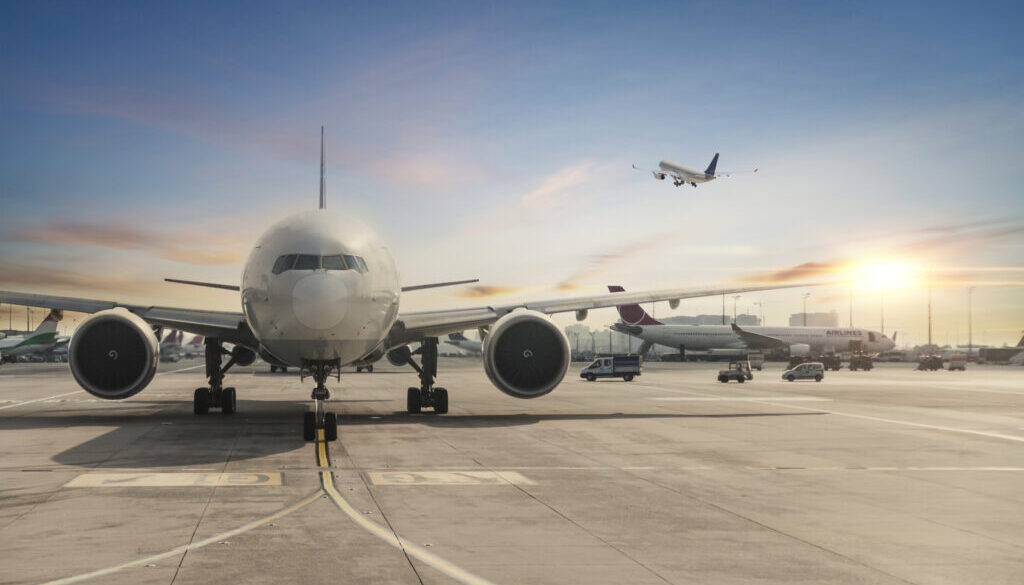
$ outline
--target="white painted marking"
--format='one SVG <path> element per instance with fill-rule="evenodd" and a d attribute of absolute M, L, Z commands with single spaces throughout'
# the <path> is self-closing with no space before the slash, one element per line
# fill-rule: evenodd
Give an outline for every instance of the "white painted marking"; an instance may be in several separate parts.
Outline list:
<path fill-rule="evenodd" d="M 238 535 L 247 532 L 292 513 L 312 503 L 321 498 L 323 493 L 320 489 L 317 492 L 296 503 L 268 516 L 263 517 L 232 530 L 186 545 L 180 546 L 165 552 L 91 572 L 50 581 L 39 585 L 68 585 L 111 574 L 127 568 L 147 565 L 168 558 L 183 554 L 188 551 L 198 549 L 214 543 L 221 542 Z"/>
<path fill-rule="evenodd" d="M 80 488 L 97 487 L 105 488 L 114 487 L 228 487 L 261 486 L 282 486 L 282 474 L 276 472 L 266 473 L 141 473 L 92 473 L 79 475 L 63 486 Z"/>
<path fill-rule="evenodd" d="M 648 400 L 663 401 L 682 401 L 705 402 L 714 402 L 718 401 L 727 402 L 738 401 L 757 402 L 765 400 L 792 402 L 828 402 L 832 399 L 818 397 L 806 396 L 788 396 L 757 398 L 758 397 L 715 397 L 693 396 L 672 396 L 670 397 L 654 397 L 648 398 Z"/>
<path fill-rule="evenodd" d="M 535 485 L 535 483 L 516 471 L 371 471 L 366 474 L 371 483 L 375 485 L 443 485 L 454 486 L 477 485 Z"/>
<path fill-rule="evenodd" d="M 74 394 L 85 391 L 83 390 L 78 390 L 70 392 L 46 397 L 37 399 L 10 404 L 0 407 L 0 410 L 41 402 Z"/>

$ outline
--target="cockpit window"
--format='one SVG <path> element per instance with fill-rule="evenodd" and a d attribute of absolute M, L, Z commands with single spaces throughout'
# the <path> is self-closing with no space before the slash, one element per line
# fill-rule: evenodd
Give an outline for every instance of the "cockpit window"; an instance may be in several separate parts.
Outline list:
<path fill-rule="evenodd" d="M 283 255 L 278 258 L 274 264 L 272 272 L 276 275 L 291 269 L 294 265 L 297 255 L 293 254 Z"/>
<path fill-rule="evenodd" d="M 339 255 L 335 255 L 333 256 L 324 256 L 322 260 L 322 268 L 329 270 L 344 270 L 348 269 L 343 256 Z"/>
<path fill-rule="evenodd" d="M 367 265 L 362 257 L 356 257 L 357 260 L 360 268 L 363 273 L 367 273 L 368 269 Z"/>
<path fill-rule="evenodd" d="M 314 270 L 320 268 L 320 257 L 312 255 L 299 255 L 295 263 L 294 268 L 296 270 Z"/>
<path fill-rule="evenodd" d="M 354 270 L 361 271 L 358 263 L 355 256 L 349 255 L 344 255 L 345 261 L 349 268 Z"/>

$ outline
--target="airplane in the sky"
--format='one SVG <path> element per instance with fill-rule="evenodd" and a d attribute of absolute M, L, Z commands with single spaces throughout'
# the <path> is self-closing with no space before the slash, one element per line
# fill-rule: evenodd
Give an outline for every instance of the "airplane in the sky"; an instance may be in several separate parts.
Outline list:
<path fill-rule="evenodd" d="M 448 340 L 444 342 L 453 345 L 471 354 L 480 354 L 482 350 L 482 341 L 476 341 L 466 338 L 462 332 L 448 334 Z"/>
<path fill-rule="evenodd" d="M 35 330 L 24 335 L 8 336 L 0 340 L 0 361 L 11 361 L 20 356 L 43 352 L 52 348 L 57 344 L 58 339 L 56 334 L 58 322 L 62 317 L 60 310 L 52 310 L 45 319 L 39 324 Z"/>
<path fill-rule="evenodd" d="M 337 414 L 326 411 L 324 401 L 330 397 L 326 382 L 333 377 L 340 380 L 341 367 L 357 363 L 372 363 L 385 355 L 393 363 L 407 363 L 419 373 L 420 384 L 407 390 L 407 412 L 416 413 L 427 407 L 439 414 L 448 412 L 448 390 L 436 386 L 438 337 L 476 327 L 488 330 L 482 348 L 485 373 L 499 390 L 515 398 L 535 398 L 549 393 L 561 382 L 570 364 L 569 340 L 548 315 L 573 311 L 579 321 L 586 318 L 589 310 L 616 305 L 748 292 L 807 285 L 759 286 L 700 290 L 678 289 L 517 302 L 498 305 L 401 313 L 401 293 L 462 283 L 466 280 L 401 287 L 395 261 L 384 241 L 350 214 L 327 211 L 322 131 L 319 208 L 283 218 L 260 235 L 244 265 L 240 285 L 171 280 L 176 282 L 239 292 L 241 311 L 214 311 L 131 304 L 82 298 L 0 291 L 0 302 L 94 314 L 81 324 L 70 343 L 68 360 L 71 372 L 81 387 L 98 398 L 117 400 L 135 395 L 150 384 L 159 362 L 159 343 L 153 329 L 171 328 L 205 336 L 207 387 L 194 390 L 193 412 L 204 415 L 213 407 L 230 414 L 236 410 L 236 389 L 224 385 L 225 375 L 233 365 L 250 365 L 258 355 L 270 363 L 301 368 L 302 375 L 313 377 L 315 409 L 304 416 L 304 437 L 311 441 L 321 428 L 327 440 L 337 439 Z M 420 342 L 418 364 L 408 344 Z"/>
<path fill-rule="evenodd" d="M 704 172 L 667 160 L 662 160 L 659 164 L 659 170 L 649 170 L 656 179 L 665 180 L 668 175 L 672 177 L 674 185 L 678 187 L 688 183 L 694 187 L 699 183 L 706 183 L 724 176 L 730 176 L 737 172 L 716 172 L 719 156 L 717 152 Z M 633 168 L 637 170 L 648 170 L 634 164 Z M 755 168 L 752 172 L 756 173 L 759 170 Z"/>
<path fill-rule="evenodd" d="M 674 348 L 685 355 L 685 350 L 710 350 L 714 349 L 759 350 L 774 348 L 788 348 L 792 356 L 801 356 L 813 352 L 827 352 L 862 351 L 868 353 L 887 351 L 895 347 L 895 341 L 880 332 L 852 327 L 779 327 L 724 325 L 675 325 L 662 323 L 651 316 L 637 303 L 627 302 L 617 306 L 621 321 L 612 325 L 612 329 L 643 340 L 638 353 L 645 354 L 655 344 Z M 622 294 L 625 290 L 620 286 L 607 286 L 611 293 Z"/>

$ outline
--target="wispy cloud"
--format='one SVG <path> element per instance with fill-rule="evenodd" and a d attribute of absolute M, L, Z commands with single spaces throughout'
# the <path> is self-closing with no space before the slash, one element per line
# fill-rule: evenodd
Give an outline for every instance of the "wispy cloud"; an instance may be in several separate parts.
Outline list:
<path fill-rule="evenodd" d="M 513 294 L 522 292 L 524 289 L 520 287 L 486 286 L 469 286 L 452 294 L 455 296 L 465 298 L 482 298 Z"/>
<path fill-rule="evenodd" d="M 34 225 L 16 230 L 4 238 L 9 241 L 76 246 L 91 246 L 121 250 L 140 250 L 158 257 L 192 265 L 223 265 L 236 263 L 244 257 L 246 245 L 242 238 L 221 233 L 185 234 L 160 232 L 154 229 L 144 229 L 125 223 L 92 223 L 69 221 L 57 221 Z"/>
<path fill-rule="evenodd" d="M 681 237 L 674 233 L 660 233 L 625 245 L 613 251 L 592 255 L 589 260 L 588 267 L 578 271 L 558 283 L 557 290 L 572 291 L 596 277 L 605 275 L 633 259 L 650 252 L 670 245 Z"/>

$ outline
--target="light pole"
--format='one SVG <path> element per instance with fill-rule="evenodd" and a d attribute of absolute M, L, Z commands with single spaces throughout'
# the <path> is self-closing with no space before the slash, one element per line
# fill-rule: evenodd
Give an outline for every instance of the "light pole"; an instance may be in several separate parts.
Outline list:
<path fill-rule="evenodd" d="M 803 326 L 806 327 L 807 325 L 807 311 L 806 306 L 808 297 L 812 294 L 808 292 L 804 292 L 802 296 L 803 296 Z"/>
<path fill-rule="evenodd" d="M 722 297 L 722 325 L 726 325 L 726 320 L 725 299 L 725 295 L 723 292 Z"/>
<path fill-rule="evenodd" d="M 764 303 L 763 301 L 759 301 L 754 303 L 759 309 L 759 316 L 760 314 L 759 324 L 760 326 L 764 326 L 764 316 L 763 307 Z"/>
<path fill-rule="evenodd" d="M 972 293 L 975 287 L 970 285 L 968 288 L 968 343 L 969 347 L 968 356 L 968 361 L 970 361 L 973 351 L 972 328 Z"/>
<path fill-rule="evenodd" d="M 734 301 L 734 316 L 733 323 L 737 323 L 737 302 L 740 297 L 741 299 L 741 295 L 736 295 L 733 297 Z"/>
<path fill-rule="evenodd" d="M 884 322 L 884 290 L 880 292 L 880 309 L 881 331 L 883 337 L 885 333 Z"/>
<path fill-rule="evenodd" d="M 849 327 L 853 329 L 853 286 L 851 283 L 850 287 L 849 306 Z"/>

